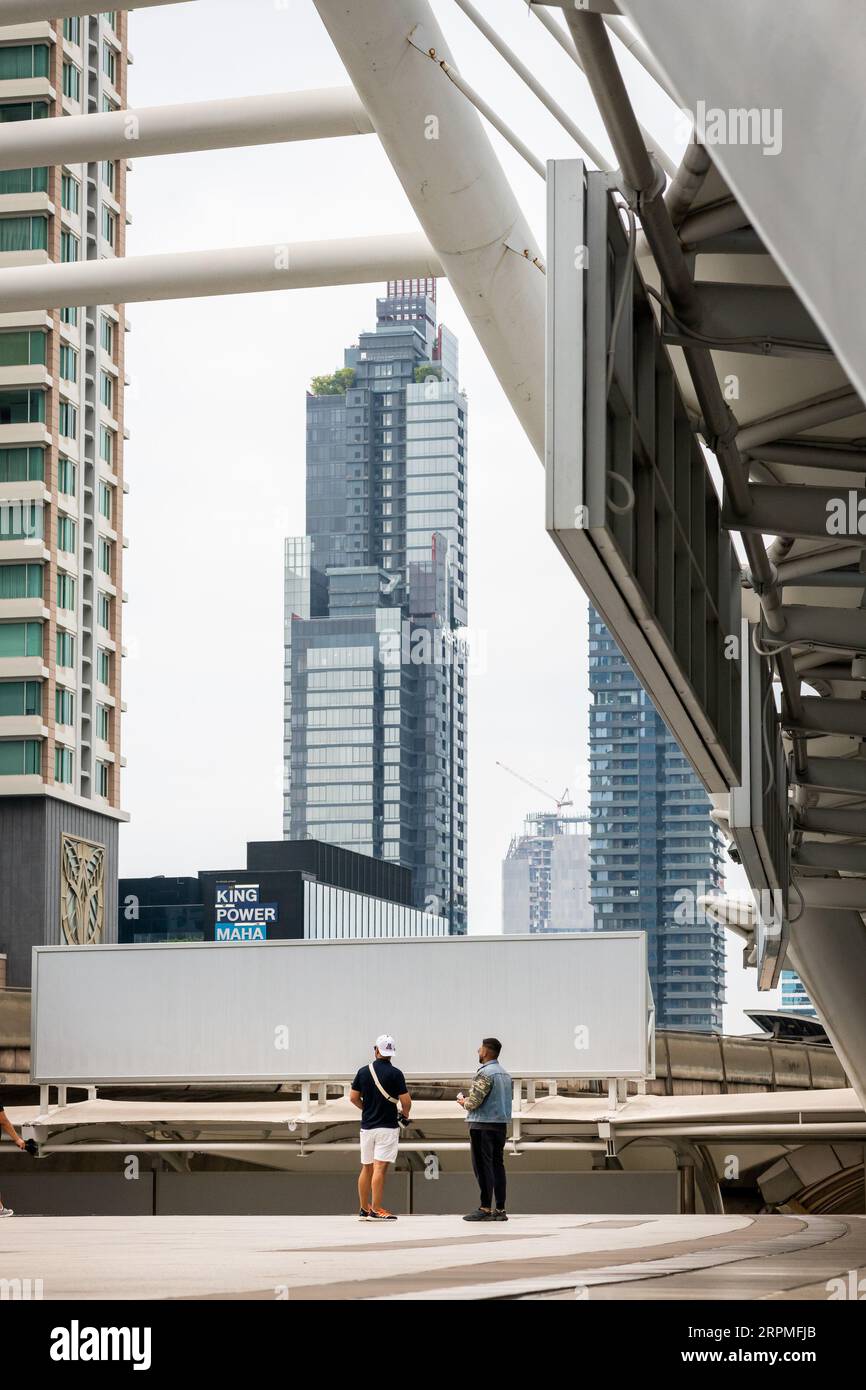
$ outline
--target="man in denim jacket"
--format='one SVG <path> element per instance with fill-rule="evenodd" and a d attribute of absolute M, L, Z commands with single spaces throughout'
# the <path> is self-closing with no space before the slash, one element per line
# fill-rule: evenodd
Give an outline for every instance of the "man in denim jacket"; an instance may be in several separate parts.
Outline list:
<path fill-rule="evenodd" d="M 463 1218 L 467 1221 L 506 1220 L 506 1176 L 503 1156 L 508 1124 L 512 1114 L 512 1079 L 498 1061 L 502 1044 L 496 1038 L 485 1038 L 478 1050 L 479 1066 L 468 1095 L 458 1094 L 457 1100 L 467 1113 L 473 1169 L 480 1188 L 480 1207 Z"/>

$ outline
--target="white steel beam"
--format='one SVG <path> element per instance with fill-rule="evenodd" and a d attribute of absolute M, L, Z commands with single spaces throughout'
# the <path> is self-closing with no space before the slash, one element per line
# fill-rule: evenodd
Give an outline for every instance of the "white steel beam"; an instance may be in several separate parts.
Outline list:
<path fill-rule="evenodd" d="M 0 0 L 0 28 L 8 26 L 44 20 L 77 16 L 93 13 L 93 6 L 88 5 L 87 0 Z M 188 4 L 191 0 L 129 0 L 119 8 L 129 10 L 154 7 L 183 2 Z"/>
<path fill-rule="evenodd" d="M 356 94 L 349 86 L 191 103 L 8 123 L 0 147 L 0 171 L 52 164 L 90 162 L 346 136 L 371 133 L 374 127 Z"/>
<path fill-rule="evenodd" d="M 497 159 L 480 117 L 453 84 L 442 81 L 442 75 L 414 44 L 455 65 L 427 0 L 317 0 L 315 4 L 426 234 L 505 393 L 540 458 L 544 448 L 544 344 L 545 292 L 539 249 Z"/>
<path fill-rule="evenodd" d="M 400 277 L 442 276 L 443 265 L 422 234 L 410 233 L 340 240 L 272 244 L 255 247 L 17 267 L 0 270 L 0 303 L 4 313 L 92 304 L 127 303 L 349 284 L 370 283 Z"/>

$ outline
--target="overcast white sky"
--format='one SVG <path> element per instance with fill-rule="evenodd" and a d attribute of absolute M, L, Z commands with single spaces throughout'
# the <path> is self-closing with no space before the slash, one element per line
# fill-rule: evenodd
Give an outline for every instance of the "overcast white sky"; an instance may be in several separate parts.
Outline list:
<path fill-rule="evenodd" d="M 121 832 L 122 874 L 191 874 L 202 868 L 242 867 L 246 840 L 281 837 L 282 737 L 282 541 L 304 531 L 304 394 L 311 376 L 342 364 L 342 349 L 373 325 L 377 285 L 130 306 L 127 477 L 126 629 L 124 805 L 133 819 Z M 509 841 L 540 798 L 496 766 L 498 759 L 559 794 L 568 784 L 577 808 L 587 803 L 586 601 L 544 530 L 543 473 L 446 283 L 439 282 L 440 316 L 461 339 L 461 378 L 470 398 L 469 513 L 470 625 L 477 655 L 470 690 L 470 922 L 473 933 L 500 930 L 501 862 Z M 130 255 L 414 230 L 415 217 L 375 137 L 135 160 L 129 179 Z M 131 14 L 130 105 L 145 105 L 344 84 L 348 79 L 310 0 L 199 0 Z M 450 0 L 433 1 L 461 70 L 493 103 L 541 158 L 575 155 L 575 145 Z M 582 76 L 520 0 L 476 0 L 480 8 L 603 150 L 610 149 Z M 675 109 L 630 57 L 619 54 L 642 119 L 678 158 Z M 541 180 L 494 134 L 494 145 L 542 245 L 544 241 L 544 189 Z M 771 1002 L 739 966 L 740 944 L 731 939 L 727 1029 L 743 1030 L 742 1006 Z"/>

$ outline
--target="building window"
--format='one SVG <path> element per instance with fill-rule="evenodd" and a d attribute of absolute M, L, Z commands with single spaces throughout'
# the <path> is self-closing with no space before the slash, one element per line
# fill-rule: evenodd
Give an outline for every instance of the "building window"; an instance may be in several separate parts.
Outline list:
<path fill-rule="evenodd" d="M 60 309 L 60 318 L 61 322 L 69 326 L 77 327 L 78 321 L 78 309 L 73 307 L 65 307 Z"/>
<path fill-rule="evenodd" d="M 39 597 L 43 597 L 43 572 L 41 564 L 28 563 L 24 564 L 0 564 L 0 600 Z"/>
<path fill-rule="evenodd" d="M 0 623 L 0 658 L 13 657 L 42 657 L 42 624 L 33 622 L 14 622 L 12 623 Z"/>
<path fill-rule="evenodd" d="M 61 456 L 58 460 L 58 488 L 60 492 L 74 496 L 76 491 L 76 467 L 70 460 Z"/>
<path fill-rule="evenodd" d="M 21 389 L 20 390 L 0 391 L 0 425 L 35 423 L 45 423 L 45 397 L 43 391 Z"/>
<path fill-rule="evenodd" d="M 114 351 L 114 323 L 106 315 L 102 315 L 100 321 L 100 341 L 102 349 L 108 357 L 113 359 Z"/>
<path fill-rule="evenodd" d="M 78 180 L 70 174 L 63 172 L 61 183 L 61 201 L 63 208 L 74 214 L 78 214 L 80 207 L 80 186 Z"/>
<path fill-rule="evenodd" d="M 111 673 L 111 654 L 107 649 L 99 648 L 97 654 L 97 680 L 105 686 L 110 685 Z"/>
<path fill-rule="evenodd" d="M 113 378 L 108 374 L 103 371 L 100 375 L 100 398 L 102 403 L 108 410 L 113 412 L 114 396 L 114 383 Z"/>
<path fill-rule="evenodd" d="M 96 705 L 96 717 L 95 721 L 97 738 L 106 743 L 110 742 L 110 708 L 102 703 Z"/>
<path fill-rule="evenodd" d="M 38 740 L 0 740 L 0 776 L 31 775 L 39 775 L 41 771 L 41 746 Z"/>
<path fill-rule="evenodd" d="M 75 581 L 70 575 L 60 572 L 57 578 L 57 608 L 74 611 L 75 606 Z"/>
<path fill-rule="evenodd" d="M 101 226 L 102 236 L 106 243 L 113 248 L 116 241 L 116 216 L 110 209 L 103 204 L 101 211 Z"/>
<path fill-rule="evenodd" d="M 113 501 L 112 488 L 101 479 L 98 486 L 99 496 L 99 510 L 102 516 L 110 522 L 112 518 L 113 506 Z"/>
<path fill-rule="evenodd" d="M 77 370 L 78 356 L 76 349 L 66 344 L 61 344 L 59 355 L 59 371 L 62 379 L 75 383 L 78 378 Z"/>
<path fill-rule="evenodd" d="M 115 163 L 112 161 L 104 161 L 101 166 L 103 182 L 110 193 L 114 194 L 115 186 Z"/>
<path fill-rule="evenodd" d="M 111 620 L 112 603 L 110 595 L 100 592 L 97 601 L 97 610 L 98 622 L 101 627 L 110 632 Z"/>
<path fill-rule="evenodd" d="M 61 262 L 78 262 L 80 255 L 80 239 L 70 231 L 64 230 L 61 233 Z"/>
<path fill-rule="evenodd" d="M 46 358 L 46 336 L 44 332 L 37 331 L 20 330 L 0 333 L 0 367 L 24 365 L 44 365 Z"/>
<path fill-rule="evenodd" d="M 57 634 L 56 649 L 56 657 L 57 665 L 64 668 L 72 668 L 75 663 L 75 643 L 73 635 L 60 629 Z"/>
<path fill-rule="evenodd" d="M 48 45 L 13 46 L 0 48 L 0 80 L 18 80 L 49 76 L 49 52 Z"/>
<path fill-rule="evenodd" d="M 62 89 L 64 96 L 76 102 L 80 102 L 81 86 L 81 70 L 69 60 L 65 60 L 63 64 L 62 79 Z"/>
<path fill-rule="evenodd" d="M 29 717 L 42 715 L 42 690 L 41 683 L 37 681 L 13 681 L 0 683 L 0 717 L 8 716 Z"/>
<path fill-rule="evenodd" d="M 102 61 L 103 71 L 112 85 L 116 87 L 116 79 L 117 57 L 116 53 L 113 47 L 103 41 L 102 50 Z"/>
<path fill-rule="evenodd" d="M 110 541 L 103 537 L 99 537 L 98 544 L 98 563 L 101 570 L 109 576 L 111 575 L 112 557 L 113 546 Z"/>
<path fill-rule="evenodd" d="M 47 168 L 43 167 L 4 171 L 0 172 L 0 194 L 26 194 L 36 192 L 47 192 Z"/>
<path fill-rule="evenodd" d="M 37 539 L 43 537 L 43 512 L 41 504 L 31 499 L 17 502 L 0 502 L 0 541 Z"/>
<path fill-rule="evenodd" d="M 80 17 L 76 17 L 66 18 L 63 22 L 63 35 L 66 40 L 80 46 Z"/>
<path fill-rule="evenodd" d="M 59 402 L 58 418 L 58 428 L 61 435 L 73 439 L 77 437 L 77 409 L 69 402 L 63 401 Z"/>
<path fill-rule="evenodd" d="M 0 252 L 17 252 L 47 249 L 47 218 L 43 216 L 0 217 Z M 0 49 L 0 55 L 4 50 Z"/>
<path fill-rule="evenodd" d="M 96 793 L 100 798 L 108 799 L 109 795 L 110 779 L 110 765 L 102 761 L 97 761 L 96 766 Z"/>
<path fill-rule="evenodd" d="M 61 515 L 57 519 L 57 545 L 59 550 L 70 553 L 75 551 L 76 543 L 76 524 L 69 516 Z"/>
<path fill-rule="evenodd" d="M 74 696 L 72 692 L 58 687 L 55 693 L 55 715 L 56 723 L 66 726 L 72 726 L 74 722 Z"/>
<path fill-rule="evenodd" d="M 100 425 L 100 457 L 108 466 L 113 466 L 114 452 L 114 435 L 110 428 L 104 425 Z"/>
<path fill-rule="evenodd" d="M 74 759 L 72 750 L 58 745 L 55 749 L 55 782 L 70 785 L 73 780 Z"/>

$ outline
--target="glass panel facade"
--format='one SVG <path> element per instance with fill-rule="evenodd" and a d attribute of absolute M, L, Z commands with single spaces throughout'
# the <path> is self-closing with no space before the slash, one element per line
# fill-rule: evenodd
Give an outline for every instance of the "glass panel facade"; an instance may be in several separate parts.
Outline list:
<path fill-rule="evenodd" d="M 725 974 L 725 930 L 697 910 L 697 897 L 723 889 L 721 834 L 710 817 L 711 804 L 702 786 L 597 613 L 590 608 L 589 639 L 589 681 L 593 702 L 590 709 L 591 896 L 597 930 L 646 930 L 650 973 L 659 1027 L 721 1032 Z"/>
<path fill-rule="evenodd" d="M 416 907 L 449 916 L 452 932 L 466 931 L 466 652 L 455 635 L 466 622 L 466 400 L 459 388 L 456 340 L 448 334 L 447 364 L 441 356 L 445 330 L 437 328 L 433 282 L 392 282 L 377 304 L 377 326 L 345 352 L 343 368 L 329 378 L 316 378 L 307 399 L 307 536 L 287 540 L 285 580 L 285 767 L 284 834 L 291 839 L 314 837 L 408 866 L 413 874 Z"/>

